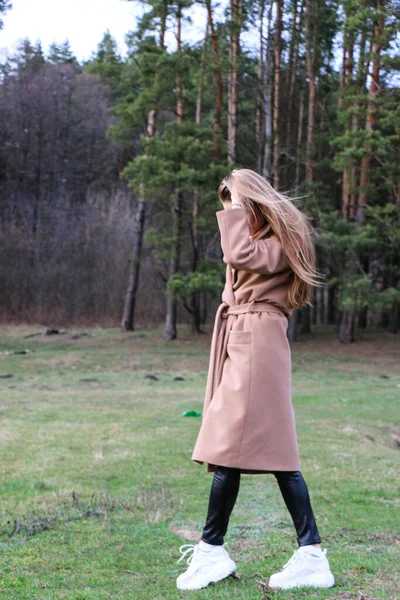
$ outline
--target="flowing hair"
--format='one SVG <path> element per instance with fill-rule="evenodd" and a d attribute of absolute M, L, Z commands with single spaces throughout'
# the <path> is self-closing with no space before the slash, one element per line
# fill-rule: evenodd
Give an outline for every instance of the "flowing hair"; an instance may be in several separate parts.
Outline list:
<path fill-rule="evenodd" d="M 311 299 L 311 286 L 319 287 L 323 285 L 321 281 L 324 277 L 316 270 L 316 261 L 315 248 L 313 240 L 313 230 L 309 217 L 298 209 L 293 202 L 300 198 L 291 198 L 284 193 L 279 192 L 264 178 L 253 170 L 247 169 L 236 169 L 221 182 L 218 191 L 219 196 L 222 201 L 231 200 L 231 191 L 235 191 L 240 205 L 247 213 L 251 211 L 255 216 L 255 206 L 258 208 L 279 240 L 288 262 L 293 272 L 288 292 L 288 302 L 291 309 L 300 308 L 306 305 L 312 306 Z"/>

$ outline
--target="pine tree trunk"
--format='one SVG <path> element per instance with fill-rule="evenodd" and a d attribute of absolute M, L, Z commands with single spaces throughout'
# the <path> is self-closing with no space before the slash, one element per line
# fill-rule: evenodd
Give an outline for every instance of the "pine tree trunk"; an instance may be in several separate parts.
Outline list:
<path fill-rule="evenodd" d="M 346 87 L 349 85 L 348 60 L 349 46 L 349 36 L 347 30 L 347 25 L 349 17 L 348 13 L 345 11 L 344 41 L 342 55 L 342 62 L 340 74 L 340 84 L 338 108 L 341 109 L 344 103 L 344 95 Z M 348 169 L 346 163 L 343 170 L 342 197 L 342 218 L 348 219 L 349 195 Z"/>
<path fill-rule="evenodd" d="M 272 170 L 272 79 L 271 75 L 272 53 L 272 8 L 273 4 L 271 1 L 268 19 L 268 31 L 266 51 L 265 72 L 265 76 L 264 80 L 265 84 L 264 91 L 264 125 L 265 129 L 264 142 L 264 157 L 262 174 L 266 179 L 271 180 Z"/>
<path fill-rule="evenodd" d="M 228 162 L 235 162 L 237 150 L 237 136 L 238 94 L 237 88 L 238 70 L 238 59 L 240 48 L 240 32 L 242 16 L 242 0 L 230 0 L 231 24 L 231 40 L 229 57 L 230 61 L 228 81 Z"/>
<path fill-rule="evenodd" d="M 32 232 L 33 236 L 37 235 L 40 222 L 42 187 L 41 183 L 42 181 L 42 167 L 43 143 L 44 135 L 42 122 L 40 122 L 37 135 L 37 147 L 34 182 L 34 201 L 32 219 Z"/>
<path fill-rule="evenodd" d="M 355 41 L 353 31 L 348 32 L 345 26 L 345 34 L 340 84 L 339 109 L 341 108 L 345 99 L 344 95 L 347 90 L 354 86 L 354 49 Z M 351 214 L 354 203 L 355 190 L 354 167 L 349 167 L 346 163 L 343 172 L 342 207 L 342 217 L 346 219 L 352 218 Z M 357 121 L 357 111 L 355 111 L 351 117 L 351 121 L 346 127 L 351 130 L 355 123 L 355 118 Z M 346 23 L 350 18 L 354 18 L 354 14 L 346 13 Z M 349 102 L 347 96 L 345 101 Z"/>
<path fill-rule="evenodd" d="M 221 123 L 221 117 L 223 105 L 223 82 L 221 64 L 218 47 L 218 39 L 214 27 L 211 3 L 211 0 L 206 0 L 206 5 L 208 17 L 208 24 L 210 29 L 212 46 L 216 67 L 217 95 L 214 120 L 214 135 L 213 148 L 214 158 L 218 161 L 221 157 L 220 140 L 222 128 Z"/>
<path fill-rule="evenodd" d="M 357 74 L 354 82 L 354 69 L 353 65 L 354 59 L 354 34 L 345 33 L 345 40 L 341 73 L 341 91 L 339 99 L 339 109 L 344 101 L 344 93 L 347 88 L 357 83 L 356 91 L 359 93 L 365 87 L 365 81 L 368 69 L 364 65 L 366 33 L 366 27 L 364 26 L 361 38 Z M 351 167 L 345 166 L 343 173 L 342 210 L 342 218 L 348 219 L 352 221 L 356 220 L 357 206 L 357 167 L 354 163 Z M 341 323 L 339 331 L 339 339 L 344 343 L 350 343 L 355 341 L 355 323 L 357 315 L 355 311 L 343 311 L 341 314 Z M 349 128 L 355 135 L 359 128 L 359 102 L 357 102 L 351 118 L 351 122 Z M 367 310 L 358 314 L 358 322 L 359 326 L 363 326 L 367 318 Z M 354 18 L 354 13 L 346 14 L 347 19 Z M 349 268 L 352 268 L 350 263 Z"/>
<path fill-rule="evenodd" d="M 365 25 L 362 30 L 359 52 L 358 66 L 356 80 L 358 94 L 359 92 L 365 89 L 368 72 L 368 64 L 365 66 L 365 50 L 367 34 L 367 28 Z M 356 221 L 357 209 L 357 201 L 358 197 L 357 193 L 357 189 L 359 174 L 359 169 L 356 163 L 354 163 L 350 170 L 349 177 L 349 205 L 348 218 L 353 221 Z M 360 101 L 357 99 L 352 118 L 351 130 L 355 138 L 355 136 L 360 127 Z"/>
<path fill-rule="evenodd" d="M 306 59 L 309 91 L 308 114 L 306 152 L 306 181 L 308 185 L 314 181 L 313 139 L 315 127 L 315 121 L 316 99 L 317 94 L 316 85 L 315 58 L 315 54 L 317 50 L 314 45 L 316 21 L 314 17 L 314 25 L 312 25 L 312 10 L 313 8 L 311 0 L 306 0 Z"/>
<path fill-rule="evenodd" d="M 192 273 L 196 272 L 199 259 L 199 238 L 197 225 L 198 213 L 198 189 L 196 188 L 193 193 L 192 218 L 192 222 L 191 233 L 193 250 L 192 261 Z M 196 333 L 201 333 L 201 319 L 200 306 L 198 294 L 194 293 L 191 299 L 192 328 Z"/>
<path fill-rule="evenodd" d="M 343 311 L 341 321 L 339 335 L 339 341 L 346 344 L 354 342 L 355 318 L 355 310 L 347 310 Z"/>
<path fill-rule="evenodd" d="M 172 211 L 173 227 L 174 231 L 173 240 L 173 251 L 169 263 L 169 282 L 178 273 L 180 268 L 182 227 L 183 213 L 183 193 L 179 188 L 175 188 L 175 203 Z M 168 294 L 164 337 L 165 341 L 171 341 L 177 338 L 177 299 L 175 294 L 172 292 Z M 183 124 L 184 114 L 184 108 L 183 91 L 180 78 L 178 75 L 176 81 L 177 113 L 177 122 L 179 125 Z M 178 3 L 177 20 L 177 52 L 181 55 L 181 5 Z"/>
<path fill-rule="evenodd" d="M 259 53 L 257 75 L 258 75 L 257 84 L 256 113 L 256 120 L 255 124 L 256 128 L 255 135 L 256 135 L 257 157 L 257 172 L 262 173 L 263 155 L 263 95 L 265 71 L 264 56 L 264 22 L 265 0 L 261 0 L 260 15 L 259 38 Z"/>
<path fill-rule="evenodd" d="M 384 0 L 377 0 L 377 13 L 373 37 L 372 54 L 372 70 L 369 90 L 365 130 L 368 134 L 374 130 L 376 122 L 376 99 L 379 93 L 380 59 L 380 55 L 382 44 L 382 36 L 384 28 Z M 365 224 L 366 217 L 367 197 L 367 189 L 369 182 L 369 174 L 371 162 L 371 153 L 368 149 L 361 160 L 360 185 L 360 190 L 356 218 L 358 226 L 361 227 Z M 343 311 L 339 337 L 341 342 L 346 343 L 354 342 L 354 336 L 356 316 L 356 311 L 354 308 L 352 311 Z M 353 208 L 352 213 L 354 212 L 354 201 L 350 201 Z M 360 317 L 362 323 L 366 315 Z"/>
<path fill-rule="evenodd" d="M 140 267 L 141 263 L 146 209 L 143 187 L 141 183 L 140 188 L 139 197 L 134 220 L 133 245 L 132 255 L 129 266 L 127 293 L 126 291 L 121 327 L 128 331 L 134 331 L 135 313 L 140 276 Z M 153 108 L 148 113 L 146 132 L 147 138 L 151 138 L 155 133 L 157 109 Z M 166 8 L 161 18 L 159 45 L 160 50 L 165 50 L 164 44 L 167 14 Z M 155 74 L 155 86 L 158 78 L 158 73 Z"/>
<path fill-rule="evenodd" d="M 310 309 L 311 307 L 307 305 L 307 306 L 301 309 L 301 317 L 302 333 L 309 334 L 311 334 L 311 311 Z"/>
<path fill-rule="evenodd" d="M 322 325 L 324 320 L 324 296 L 323 291 L 324 291 L 322 287 L 320 287 L 316 289 L 316 324 L 318 325 Z"/>
<path fill-rule="evenodd" d="M 377 105 L 376 100 L 379 94 L 380 88 L 380 66 L 382 42 L 382 37 L 384 29 L 384 0 L 377 0 L 377 14 L 374 33 L 374 42 L 372 48 L 372 69 L 368 100 L 366 124 L 365 129 L 367 133 L 372 132 L 375 128 L 377 112 Z M 361 162 L 360 189 L 357 216 L 357 224 L 362 225 L 365 223 L 367 202 L 367 187 L 369 183 L 369 174 L 372 156 L 369 149 L 364 155 Z"/>
<path fill-rule="evenodd" d="M 323 289 L 324 305 L 323 320 L 323 324 L 326 325 L 330 323 L 329 316 L 330 295 L 330 287 L 326 284 L 325 284 Z"/>
<path fill-rule="evenodd" d="M 338 326 L 340 325 L 340 315 L 337 309 L 337 305 L 338 287 L 336 283 L 335 285 L 331 286 L 330 289 L 329 302 L 328 323 Z"/>
<path fill-rule="evenodd" d="M 359 329 L 364 329 L 367 327 L 368 319 L 368 306 L 365 306 L 360 309 L 357 314 L 357 325 Z M 365 273 L 369 273 L 370 271 L 370 261 L 368 256 L 367 255 L 362 262 L 362 267 Z"/>
<path fill-rule="evenodd" d="M 200 68 L 200 69 L 197 98 L 196 103 L 196 124 L 201 125 L 202 121 L 202 106 L 203 96 L 204 78 L 205 70 L 206 56 L 208 37 L 209 25 L 207 20 L 204 42 L 202 50 Z"/>
<path fill-rule="evenodd" d="M 308 81 L 309 98 L 308 99 L 308 114 L 306 144 L 306 167 L 305 180 L 308 188 L 314 180 L 313 140 L 315 127 L 316 94 L 316 83 L 315 54 L 318 50 L 315 46 L 315 38 L 316 18 L 312 19 L 312 14 L 313 6 L 311 0 L 305 0 L 305 5 L 306 9 L 305 13 L 306 43 L 306 62 Z M 302 329 L 303 333 L 311 334 L 311 307 L 307 306 L 303 309 L 302 320 Z"/>
<path fill-rule="evenodd" d="M 367 327 L 368 319 L 368 307 L 364 307 L 359 310 L 358 315 L 358 323 L 357 325 L 359 329 L 364 329 Z"/>
<path fill-rule="evenodd" d="M 196 272 L 199 258 L 199 238 L 197 225 L 198 213 L 198 199 L 199 193 L 196 187 L 193 192 L 192 217 L 191 233 L 193 250 L 192 261 L 192 272 Z M 202 119 L 202 103 L 203 95 L 204 77 L 209 26 L 207 21 L 204 43 L 202 51 L 200 69 L 196 106 L 196 124 L 200 126 Z M 202 319 L 201 316 L 201 303 L 198 294 L 193 293 L 191 299 L 192 330 L 198 333 L 202 333 L 201 328 Z"/>
<path fill-rule="evenodd" d="M 177 107 L 176 111 L 177 115 L 177 123 L 182 125 L 184 118 L 184 108 L 183 93 L 180 75 L 176 75 L 176 89 Z M 182 49 L 181 44 L 181 16 L 182 18 L 181 10 L 181 6 L 178 1 L 177 20 L 177 32 L 176 36 L 177 42 L 177 52 L 180 57 Z"/>
<path fill-rule="evenodd" d="M 312 306 L 310 306 L 310 321 L 312 325 L 316 325 L 317 305 L 316 290 L 314 286 L 311 291 L 312 301 Z"/>
<path fill-rule="evenodd" d="M 400 307 L 397 303 L 397 305 L 394 305 L 393 309 L 389 312 L 388 321 L 388 331 L 393 334 L 397 334 L 399 332 L 400 328 Z"/>
<path fill-rule="evenodd" d="M 303 130 L 305 107 L 305 89 L 303 85 L 300 91 L 299 106 L 299 116 L 297 136 L 296 161 L 295 182 L 295 186 L 297 189 L 300 183 L 301 171 L 301 152 L 303 136 Z"/>
<path fill-rule="evenodd" d="M 146 206 L 142 190 L 139 196 L 138 204 L 135 215 L 133 237 L 134 239 L 131 258 L 129 263 L 128 286 L 125 299 L 122 321 L 121 326 L 126 331 L 134 331 L 134 320 L 139 282 L 144 227 Z"/>
<path fill-rule="evenodd" d="M 281 43 L 282 21 L 282 0 L 276 0 L 275 34 L 274 47 L 274 104 L 273 121 L 274 143 L 274 187 L 278 190 L 280 186 L 280 149 L 281 144 L 280 139 L 280 94 L 281 80 L 280 76 L 281 68 Z"/>
<path fill-rule="evenodd" d="M 183 206 L 183 194 L 179 189 L 175 189 L 175 202 L 172 213 L 174 232 L 173 253 L 169 263 L 169 280 L 179 272 L 180 265 L 181 243 L 182 228 Z M 177 300 L 175 294 L 172 293 L 168 295 L 166 315 L 165 330 L 164 337 L 165 341 L 171 341 L 177 338 Z"/>
<path fill-rule="evenodd" d="M 297 0 L 293 0 L 292 33 L 290 45 L 290 53 L 288 75 L 290 77 L 289 84 L 288 107 L 288 113 L 291 117 L 293 114 L 294 98 L 296 82 L 297 67 L 297 63 L 299 51 L 300 33 L 302 22 L 302 17 L 304 9 L 304 0 L 302 0 L 300 11 L 298 15 L 297 4 Z M 290 153 L 291 147 L 291 138 L 293 135 L 291 128 L 292 119 L 288 118 L 287 120 L 286 141 L 286 148 L 289 154 Z M 297 143 L 293 136 L 293 142 Z"/>

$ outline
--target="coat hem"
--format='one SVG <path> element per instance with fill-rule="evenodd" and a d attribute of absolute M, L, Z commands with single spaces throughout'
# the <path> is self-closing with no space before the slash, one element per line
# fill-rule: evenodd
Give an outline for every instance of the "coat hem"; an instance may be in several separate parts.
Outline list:
<path fill-rule="evenodd" d="M 276 471 L 289 472 L 296 472 L 301 470 L 300 461 L 298 460 L 291 466 L 285 465 L 284 467 L 282 464 L 274 466 L 267 468 L 260 468 L 256 469 L 243 466 L 236 464 L 224 464 L 224 461 L 219 461 L 217 465 L 210 462 L 192 458 L 192 461 L 197 463 L 201 465 L 206 464 L 206 472 L 214 472 L 218 466 L 233 468 L 240 470 L 244 474 L 257 474 L 272 473 Z"/>

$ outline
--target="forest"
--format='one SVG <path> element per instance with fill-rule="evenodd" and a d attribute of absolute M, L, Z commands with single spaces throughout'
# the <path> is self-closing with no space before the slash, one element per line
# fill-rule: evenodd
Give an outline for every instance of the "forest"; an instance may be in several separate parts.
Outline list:
<path fill-rule="evenodd" d="M 67 40 L 44 51 L 40 42 L 24 39 L 0 66 L 0 319 L 4 323 L 119 325 L 128 332 L 143 325 L 163 324 L 166 341 L 177 339 L 179 323 L 187 323 L 199 334 L 211 321 L 223 287 L 225 266 L 222 258 L 215 212 L 221 208 L 217 193 L 219 182 L 234 168 L 253 168 L 290 197 L 311 218 L 319 271 L 324 274 L 324 285 L 313 288 L 312 305 L 292 313 L 287 334 L 292 341 L 316 325 L 335 325 L 341 343 L 355 342 L 359 329 L 380 327 L 393 334 L 400 330 L 400 2 L 394 0 L 230 0 L 219 7 L 210 0 L 153 0 L 142 4 L 142 17 L 126 27 L 127 54 L 122 55 L 108 30 L 89 60 L 79 62 Z M 205 30 L 199 43 L 188 38 L 189 24 L 200 14 Z M 13 8 L 0 0 L 0 13 Z"/>

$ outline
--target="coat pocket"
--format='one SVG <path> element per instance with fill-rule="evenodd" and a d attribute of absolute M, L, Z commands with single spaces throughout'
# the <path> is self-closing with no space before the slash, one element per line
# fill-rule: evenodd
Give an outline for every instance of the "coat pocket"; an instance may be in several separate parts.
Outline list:
<path fill-rule="evenodd" d="M 225 364 L 222 386 L 226 401 L 230 405 L 235 406 L 236 416 L 244 417 L 249 402 L 249 398 L 251 378 L 252 352 L 252 331 L 231 331 L 228 338 L 226 363 Z"/>
<path fill-rule="evenodd" d="M 252 335 L 251 331 L 230 331 L 229 334 L 228 341 L 228 345 L 250 345 L 251 343 Z"/>

